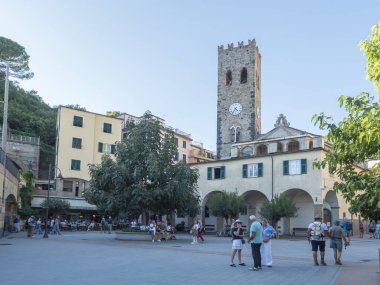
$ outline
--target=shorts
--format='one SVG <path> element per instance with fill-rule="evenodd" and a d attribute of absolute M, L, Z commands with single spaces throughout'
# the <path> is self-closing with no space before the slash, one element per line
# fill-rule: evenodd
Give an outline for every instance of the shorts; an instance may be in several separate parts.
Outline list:
<path fill-rule="evenodd" d="M 324 241 L 318 240 L 311 240 L 312 250 L 313 251 L 318 251 L 318 247 L 320 251 L 323 252 L 325 251 L 325 241 L 323 240 Z"/>
<path fill-rule="evenodd" d="M 330 248 L 337 249 L 338 251 L 342 251 L 343 246 L 342 239 L 340 238 L 334 239 L 332 238 L 330 242 Z"/>
<path fill-rule="evenodd" d="M 232 245 L 232 249 L 235 250 L 241 250 L 242 248 L 242 240 L 240 239 L 234 239 Z"/>

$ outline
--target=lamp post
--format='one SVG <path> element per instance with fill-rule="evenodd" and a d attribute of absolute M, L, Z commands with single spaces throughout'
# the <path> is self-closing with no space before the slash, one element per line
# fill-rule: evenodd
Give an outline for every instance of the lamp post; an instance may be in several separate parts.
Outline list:
<path fill-rule="evenodd" d="M 49 208 L 50 190 L 50 182 L 51 172 L 54 168 L 54 172 L 59 169 L 59 173 L 56 177 L 62 179 L 61 170 L 57 167 L 52 167 L 51 163 L 49 163 L 48 174 L 48 187 L 47 192 L 46 207 L 45 226 L 45 228 L 43 238 L 48 238 L 48 226 Z M 55 176 L 54 179 L 55 181 Z"/>

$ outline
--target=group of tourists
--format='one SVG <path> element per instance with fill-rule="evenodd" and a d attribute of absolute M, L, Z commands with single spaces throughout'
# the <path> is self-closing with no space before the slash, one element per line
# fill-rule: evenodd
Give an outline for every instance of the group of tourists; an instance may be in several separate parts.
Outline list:
<path fill-rule="evenodd" d="M 249 233 L 248 241 L 246 242 L 250 244 L 253 260 L 253 267 L 249 268 L 249 270 L 256 271 L 261 270 L 263 266 L 272 267 L 271 240 L 276 234 L 276 230 L 270 225 L 266 219 L 262 219 L 261 223 L 257 220 L 256 216 L 252 215 L 249 218 L 252 222 Z M 241 252 L 246 240 L 244 238 L 245 234 L 242 228 L 242 223 L 240 220 L 236 220 L 232 226 L 232 251 L 230 267 L 236 267 L 234 260 L 237 253 L 238 259 L 238 266 L 247 266 L 242 260 Z"/>
<path fill-rule="evenodd" d="M 164 221 L 159 221 L 151 220 L 148 230 L 150 235 L 151 235 L 152 242 L 158 242 L 170 240 L 175 240 L 176 238 L 174 234 L 174 228 L 170 222 L 169 221 L 166 225 Z"/>
<path fill-rule="evenodd" d="M 35 235 L 39 235 L 43 234 L 42 228 L 42 224 L 46 224 L 40 217 L 36 217 L 32 215 L 27 218 L 25 225 L 25 227 L 27 231 L 27 237 L 32 237 Z M 47 230 L 50 234 L 54 234 L 61 235 L 60 226 L 61 223 L 58 217 L 54 218 L 52 217 L 51 219 L 47 221 L 48 228 Z"/>
<path fill-rule="evenodd" d="M 195 219 L 197 220 L 194 220 L 194 223 L 190 231 L 190 235 L 191 234 L 193 238 L 191 244 L 198 244 L 198 240 L 203 243 L 205 241 L 203 236 L 204 232 L 204 228 L 200 220 L 199 219 Z"/>

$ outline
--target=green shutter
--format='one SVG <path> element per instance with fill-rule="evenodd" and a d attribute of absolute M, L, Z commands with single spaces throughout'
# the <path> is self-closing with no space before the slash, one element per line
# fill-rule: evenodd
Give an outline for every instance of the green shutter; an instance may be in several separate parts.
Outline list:
<path fill-rule="evenodd" d="M 208 180 L 212 180 L 212 169 L 213 168 L 209 167 L 207 169 L 207 178 Z"/>
<path fill-rule="evenodd" d="M 307 172 L 307 160 L 305 159 L 301 159 L 301 174 L 306 174 Z"/>
<path fill-rule="evenodd" d="M 289 162 L 288 160 L 284 160 L 283 163 L 283 175 L 289 175 Z"/>
<path fill-rule="evenodd" d="M 220 179 L 225 179 L 225 166 L 221 166 L 220 171 Z"/>
<path fill-rule="evenodd" d="M 263 175 L 263 163 L 258 163 L 258 177 L 262 177 Z"/>
<path fill-rule="evenodd" d="M 243 178 L 247 178 L 247 164 L 243 164 L 242 167 L 242 176 Z"/>
<path fill-rule="evenodd" d="M 113 143 L 111 146 L 111 154 L 115 154 L 116 147 Z"/>
<path fill-rule="evenodd" d="M 102 153 L 103 151 L 103 143 L 99 142 L 98 145 L 98 152 Z"/>

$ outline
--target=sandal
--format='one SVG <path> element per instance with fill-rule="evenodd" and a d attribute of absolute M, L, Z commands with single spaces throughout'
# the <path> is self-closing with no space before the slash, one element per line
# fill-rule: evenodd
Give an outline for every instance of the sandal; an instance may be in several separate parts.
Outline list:
<path fill-rule="evenodd" d="M 231 267 L 236 267 L 236 265 L 234 264 L 230 264 Z"/>
<path fill-rule="evenodd" d="M 240 263 L 239 266 L 246 266 L 246 264 L 244 263 Z"/>

